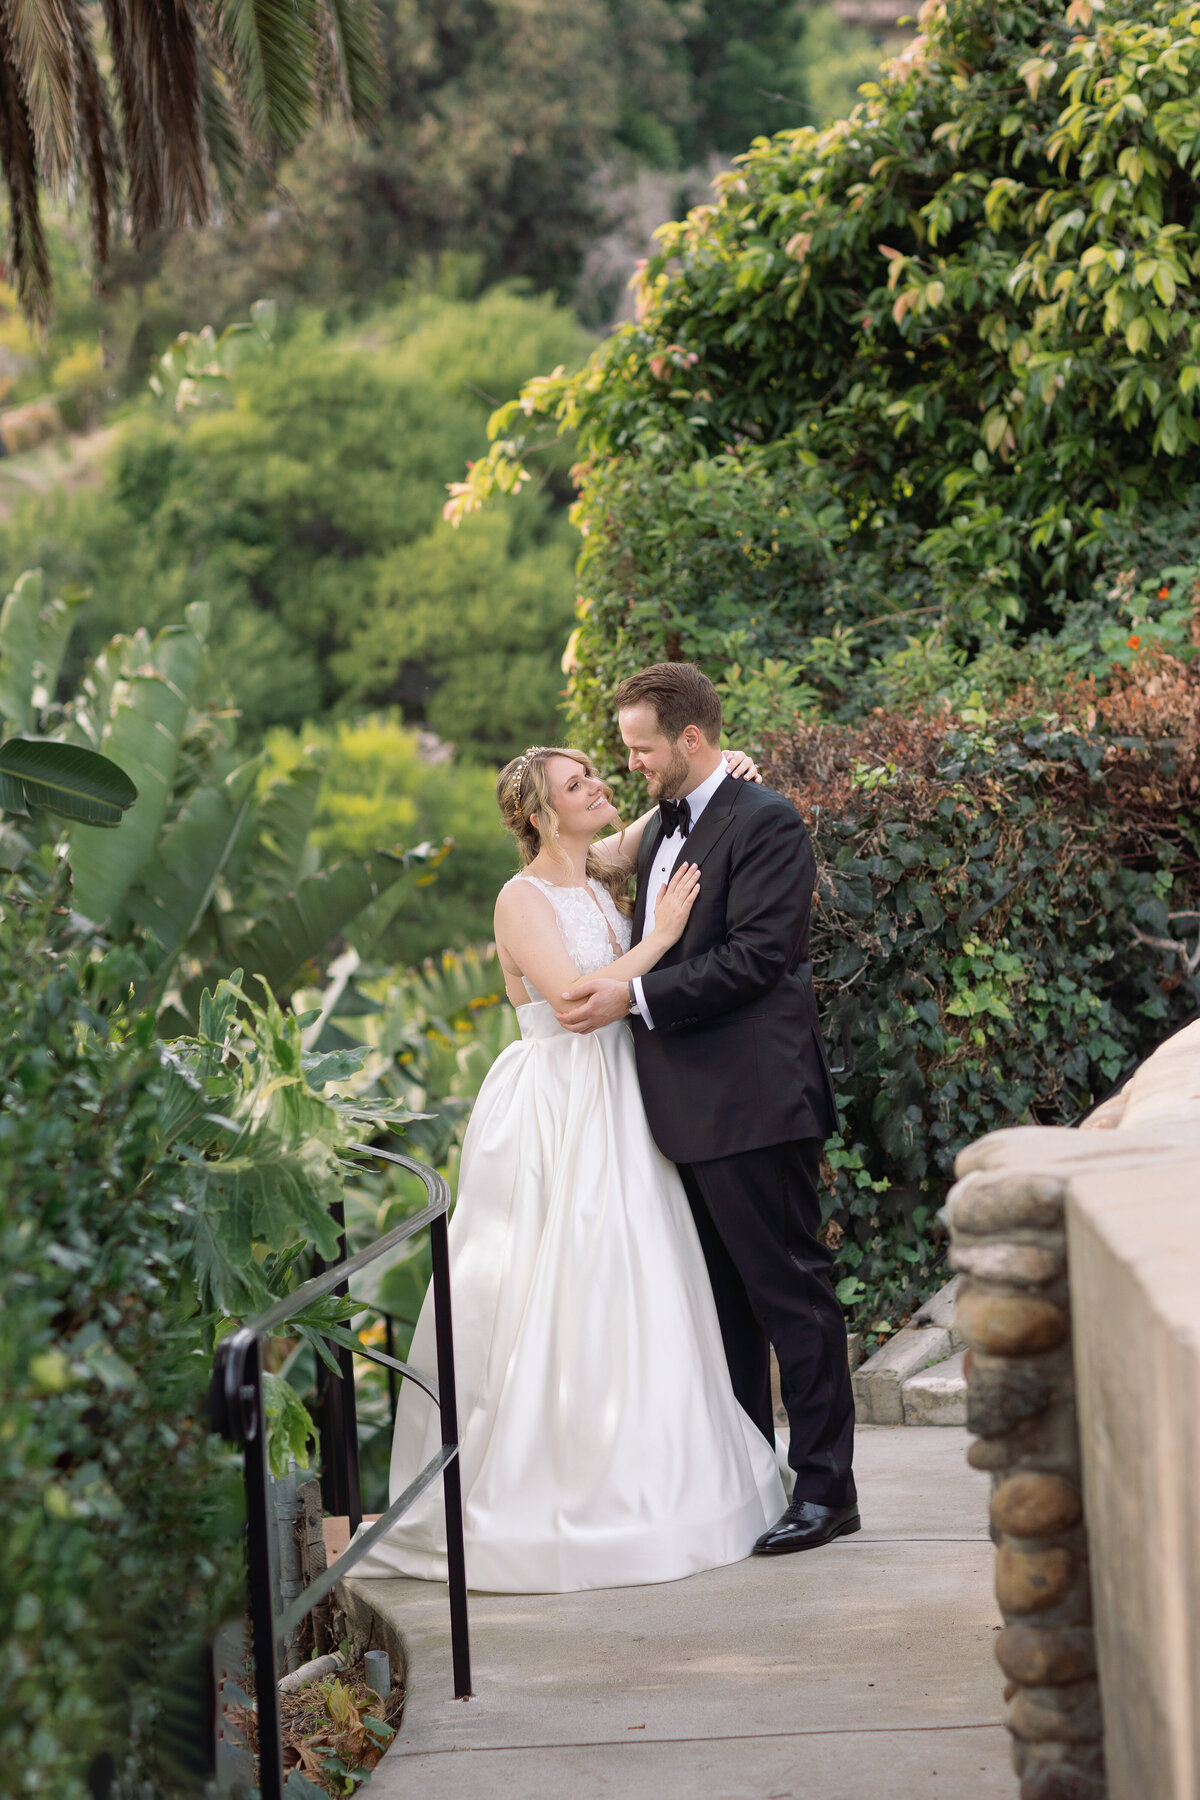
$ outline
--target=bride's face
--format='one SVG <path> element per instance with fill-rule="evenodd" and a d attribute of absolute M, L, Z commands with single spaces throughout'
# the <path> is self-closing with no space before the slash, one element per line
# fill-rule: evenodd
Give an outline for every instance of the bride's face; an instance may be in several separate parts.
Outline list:
<path fill-rule="evenodd" d="M 586 769 L 571 758 L 557 757 L 550 760 L 546 770 L 551 802 L 558 816 L 560 836 L 590 837 L 600 830 L 619 824 L 619 814 L 605 796 L 603 783 L 590 767 Z"/>

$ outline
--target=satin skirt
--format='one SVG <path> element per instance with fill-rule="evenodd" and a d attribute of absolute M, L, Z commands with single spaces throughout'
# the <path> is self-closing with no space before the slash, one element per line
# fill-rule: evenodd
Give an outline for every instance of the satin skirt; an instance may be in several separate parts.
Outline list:
<path fill-rule="evenodd" d="M 468 1582 L 475 1590 L 512 1593 L 560 1592 L 661 1582 L 740 1560 L 786 1505 L 778 1456 L 734 1399 L 703 1255 L 678 1173 L 653 1144 L 640 1096 L 631 1036 L 622 1022 L 583 1037 L 563 1030 L 541 1000 L 519 1008 L 522 1040 L 503 1051 L 484 1083 L 469 1122 L 449 1237 Z M 438 1478 L 354 1572 L 365 1577 L 447 1578 L 442 1483 Z M 436 1454 L 441 1441 L 438 1409 L 414 1382 L 401 1387 L 390 1474 L 394 1500 Z M 432 1299 L 427 1293 L 409 1355 L 414 1367 L 436 1370 Z"/>

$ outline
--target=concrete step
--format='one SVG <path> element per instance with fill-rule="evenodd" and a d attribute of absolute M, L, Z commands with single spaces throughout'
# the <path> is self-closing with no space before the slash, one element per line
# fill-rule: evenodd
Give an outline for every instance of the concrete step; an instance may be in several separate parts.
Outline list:
<path fill-rule="evenodd" d="M 856 1418 L 859 1423 L 891 1426 L 904 1424 L 902 1390 L 906 1381 L 931 1364 L 945 1360 L 952 1350 L 949 1331 L 936 1327 L 906 1328 L 887 1341 L 852 1377 Z"/>
<path fill-rule="evenodd" d="M 966 1420 L 967 1385 L 963 1367 L 965 1352 L 960 1350 L 953 1357 L 929 1366 L 905 1380 L 901 1392 L 905 1425 L 950 1426 L 965 1426 Z"/>
<path fill-rule="evenodd" d="M 911 1323 L 900 1330 L 855 1371 L 852 1379 L 857 1423 L 879 1425 L 965 1423 L 965 1379 L 962 1372 L 962 1343 L 953 1323 L 959 1280 L 957 1275 L 915 1313 Z M 925 1370 L 952 1363 L 956 1366 L 950 1375 L 914 1390 L 910 1411 L 906 1396 L 910 1382 L 923 1380 Z"/>

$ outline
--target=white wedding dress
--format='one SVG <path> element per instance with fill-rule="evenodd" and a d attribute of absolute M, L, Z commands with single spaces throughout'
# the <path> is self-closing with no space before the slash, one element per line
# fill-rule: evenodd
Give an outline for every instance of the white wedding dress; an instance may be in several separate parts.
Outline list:
<path fill-rule="evenodd" d="M 742 1559 L 786 1505 L 777 1456 L 734 1399 L 703 1255 L 678 1173 L 653 1144 L 641 1100 L 630 1031 L 623 1021 L 582 1036 L 558 1026 L 553 1007 L 526 982 L 532 1000 L 518 1009 L 522 1040 L 503 1051 L 482 1085 L 465 1137 L 457 1202 L 449 1233 L 468 1582 L 476 1590 L 516 1593 L 557 1592 L 668 1581 Z M 567 889 L 537 881 L 553 907 L 564 946 L 580 973 L 594 973 L 630 945 L 630 926 L 599 882 Z M 355 1570 L 356 1576 L 447 1578 L 442 1483 L 438 1479 Z M 419 1387 L 406 1380 L 400 1394 L 389 1483 L 393 1500 L 436 1453 L 441 1441 L 437 1408 Z M 436 1368 L 431 1295 L 426 1296 L 409 1356 L 415 1367 Z"/>

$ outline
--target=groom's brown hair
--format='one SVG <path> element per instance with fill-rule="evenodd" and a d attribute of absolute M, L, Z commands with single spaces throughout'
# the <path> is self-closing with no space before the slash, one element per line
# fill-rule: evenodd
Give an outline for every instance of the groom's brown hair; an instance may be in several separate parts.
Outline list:
<path fill-rule="evenodd" d="M 615 691 L 614 704 L 617 711 L 646 702 L 653 708 L 660 730 L 670 742 L 675 743 L 688 725 L 695 725 L 710 743 L 719 745 L 722 722 L 721 702 L 713 683 L 697 666 L 686 662 L 667 662 L 653 665 L 623 680 Z"/>

